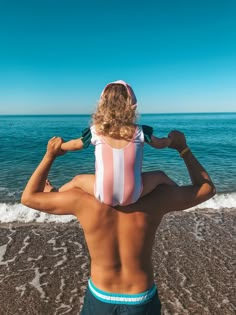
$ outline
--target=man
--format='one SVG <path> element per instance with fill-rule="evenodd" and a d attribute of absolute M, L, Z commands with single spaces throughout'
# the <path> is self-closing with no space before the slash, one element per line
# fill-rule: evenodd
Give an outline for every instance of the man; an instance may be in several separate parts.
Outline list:
<path fill-rule="evenodd" d="M 62 138 L 54 137 L 49 141 L 46 153 L 41 162 L 34 172 L 26 186 L 22 196 L 22 203 L 32 208 L 52 214 L 71 214 L 76 216 L 82 225 L 91 258 L 91 274 L 85 299 L 82 315 L 108 315 L 113 314 L 134 315 L 160 315 L 161 306 L 154 281 L 152 264 L 151 260 L 152 248 L 157 228 L 165 214 L 171 211 L 183 210 L 199 204 L 212 197 L 215 193 L 215 189 L 210 177 L 188 148 L 184 134 L 178 131 L 172 131 L 169 135 L 172 141 L 171 147 L 179 152 L 187 167 L 193 185 L 180 187 L 178 186 L 160 185 L 151 193 L 134 204 L 124 207 L 111 207 L 101 203 L 92 196 L 77 188 L 64 192 L 44 192 L 46 180 L 50 169 L 56 157 L 63 154 L 61 148 Z"/>

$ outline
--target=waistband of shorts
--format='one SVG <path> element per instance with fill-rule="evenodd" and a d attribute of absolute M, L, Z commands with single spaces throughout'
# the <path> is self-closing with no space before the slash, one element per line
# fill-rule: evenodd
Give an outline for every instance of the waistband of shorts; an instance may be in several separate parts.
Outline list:
<path fill-rule="evenodd" d="M 91 279 L 89 279 L 88 283 L 88 287 L 93 296 L 99 300 L 106 303 L 117 304 L 123 304 L 136 305 L 148 303 L 157 293 L 157 288 L 155 284 L 147 291 L 141 293 L 135 294 L 125 294 L 111 293 L 103 291 L 99 289 L 92 283 Z"/>

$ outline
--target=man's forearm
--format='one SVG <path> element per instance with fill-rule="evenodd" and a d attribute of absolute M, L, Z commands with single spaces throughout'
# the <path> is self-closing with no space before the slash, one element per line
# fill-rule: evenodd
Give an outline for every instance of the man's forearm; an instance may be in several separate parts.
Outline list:
<path fill-rule="evenodd" d="M 207 184 L 212 189 L 213 195 L 215 192 L 215 188 L 213 183 L 209 175 L 205 169 L 196 158 L 193 154 L 190 149 L 185 153 L 184 153 L 182 157 L 187 167 L 191 180 L 193 185 L 202 186 L 203 184 Z"/>
<path fill-rule="evenodd" d="M 176 130 L 174 130 L 169 133 L 168 137 L 172 140 L 170 147 L 178 151 L 183 159 L 185 163 L 189 173 L 192 183 L 192 185 L 180 186 L 168 186 L 161 188 L 159 192 L 162 198 L 159 198 L 159 202 L 162 208 L 164 213 L 171 211 L 178 211 L 187 209 L 197 205 L 207 200 L 212 197 L 215 193 L 215 188 L 213 183 L 210 177 L 203 166 L 199 162 L 193 154 L 188 147 L 186 143 L 186 139 L 183 133 Z"/>
<path fill-rule="evenodd" d="M 26 197 L 27 198 L 34 193 L 38 192 L 42 192 L 44 189 L 46 180 L 51 167 L 53 162 L 55 158 L 47 154 L 45 154 L 45 155 L 40 163 L 32 175 L 28 182 L 22 195 L 22 199 L 23 201 Z"/>

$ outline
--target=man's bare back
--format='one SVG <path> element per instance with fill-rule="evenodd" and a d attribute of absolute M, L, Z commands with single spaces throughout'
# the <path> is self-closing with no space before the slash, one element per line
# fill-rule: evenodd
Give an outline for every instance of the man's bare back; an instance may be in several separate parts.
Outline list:
<path fill-rule="evenodd" d="M 91 258 L 91 276 L 93 283 L 101 289 L 109 292 L 130 293 L 137 293 L 145 291 L 153 285 L 153 275 L 151 259 L 151 255 L 152 247 L 157 227 L 161 220 L 163 214 L 157 212 L 154 206 L 150 207 L 146 211 L 144 199 L 143 201 L 125 208 L 112 208 L 108 206 L 99 204 L 97 208 L 91 207 L 90 211 L 82 214 L 79 218 L 80 222 L 83 227 L 87 244 Z"/>
<path fill-rule="evenodd" d="M 137 294 L 149 290 L 154 283 L 151 258 L 153 244 L 157 228 L 166 212 L 183 210 L 196 205 L 208 199 L 214 195 L 215 189 L 210 177 L 194 156 L 189 149 L 182 151 L 187 147 L 184 135 L 177 130 L 169 134 L 172 140 L 172 147 L 180 152 L 184 152 L 183 157 L 192 181 L 192 185 L 180 187 L 165 185 L 160 185 L 150 194 L 144 197 L 136 203 L 130 206 L 114 208 L 101 203 L 92 196 L 76 188 L 65 192 L 44 192 L 45 183 L 51 166 L 55 158 L 63 153 L 60 149 L 62 140 L 55 137 L 49 141 L 47 151 L 43 159 L 31 177 L 22 195 L 22 203 L 32 208 L 54 214 L 72 214 L 76 216 L 83 228 L 91 259 L 91 280 L 96 287 L 105 292 L 120 294 Z"/>

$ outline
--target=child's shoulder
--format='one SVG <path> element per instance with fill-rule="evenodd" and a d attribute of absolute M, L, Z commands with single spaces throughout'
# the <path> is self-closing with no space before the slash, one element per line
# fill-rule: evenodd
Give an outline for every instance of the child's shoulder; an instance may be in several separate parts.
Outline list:
<path fill-rule="evenodd" d="M 81 139 L 83 143 L 83 148 L 87 148 L 91 142 L 92 136 L 91 129 L 92 128 L 88 127 L 82 130 Z"/>
<path fill-rule="evenodd" d="M 153 127 L 152 127 L 148 125 L 139 125 L 140 127 L 143 131 L 144 133 L 148 132 L 146 133 L 153 132 Z"/>
<path fill-rule="evenodd" d="M 136 127 L 137 129 L 141 131 L 145 134 L 147 133 L 150 134 L 148 133 L 153 133 L 153 127 L 152 127 L 148 125 L 137 124 Z"/>
<path fill-rule="evenodd" d="M 143 135 L 145 143 L 146 142 L 151 142 L 151 137 L 153 134 L 153 127 L 146 125 L 137 125 L 140 133 Z"/>

